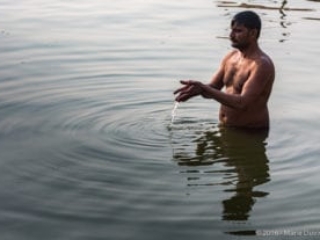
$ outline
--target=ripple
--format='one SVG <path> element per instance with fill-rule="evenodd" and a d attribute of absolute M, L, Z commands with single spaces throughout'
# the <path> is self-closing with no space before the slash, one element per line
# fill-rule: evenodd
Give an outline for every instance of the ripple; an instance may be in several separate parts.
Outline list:
<path fill-rule="evenodd" d="M 108 117 L 108 108 L 99 106 L 85 108 L 85 104 L 78 106 L 86 111 L 75 114 L 79 109 L 74 109 L 72 113 L 66 110 L 66 103 L 47 109 L 45 104 L 39 111 L 39 106 L 35 107 L 42 118 L 34 117 L 40 121 L 29 121 L 25 124 L 22 120 L 26 115 L 31 116 L 36 112 L 29 112 L 33 105 L 23 104 L 12 104 L 0 109 L 5 111 L 21 109 L 17 115 L 20 119 L 12 123 L 7 122 L 6 133 L 6 144 L 2 148 L 14 146 L 22 151 L 18 158 L 16 150 L 6 154 L 7 161 L 1 165 L 8 173 L 2 177 L 6 184 L 2 184 L 2 189 L 8 188 L 2 194 L 7 193 L 7 197 L 15 200 L 8 201 L 7 208 L 9 219 L 16 218 L 11 214 L 18 212 L 26 218 L 49 223 L 46 221 L 65 223 L 70 222 L 84 222 L 99 223 L 113 221 L 134 221 L 123 212 L 130 207 L 126 204 L 135 203 L 135 207 L 131 209 L 148 208 L 147 202 L 141 201 L 137 202 L 145 189 L 141 189 L 142 185 L 146 187 L 145 179 L 150 179 L 152 173 L 158 169 L 154 164 L 150 167 L 147 163 L 155 159 L 164 159 L 163 142 L 167 140 L 165 125 L 162 121 L 167 119 L 164 115 L 165 110 L 148 111 L 144 116 L 145 110 L 139 116 L 135 110 L 115 112 L 112 118 Z M 15 198 L 18 194 L 24 196 L 20 200 Z M 157 156 L 152 157 L 152 152 L 158 151 Z M 153 179 L 157 178 L 157 174 L 153 174 Z M 47 112 L 53 112 L 48 117 Z M 20 134 L 15 136 L 14 131 Z M 67 117 L 74 114 L 73 118 Z M 31 140 L 27 145 L 26 140 Z M 23 133 L 22 128 L 27 129 Z M 155 180 L 149 181 L 153 184 Z M 132 121 L 128 122 L 129 117 Z M 72 108 L 73 104 L 68 107 Z M 39 127 L 39 131 L 35 131 Z"/>
<path fill-rule="evenodd" d="M 94 239 L 102 238 L 119 239 L 163 238 L 194 239 L 201 235 L 206 240 L 216 236 L 216 230 L 242 235 L 255 233 L 256 226 L 275 227 L 280 223 L 286 226 L 316 226 L 319 221 L 317 214 L 317 183 L 318 155 L 317 142 L 319 137 L 313 127 L 314 111 L 310 111 L 302 118 L 295 112 L 306 112 L 306 108 L 285 110 L 286 117 L 278 116 L 280 124 L 273 127 L 271 137 L 266 140 L 235 131 L 228 131 L 219 127 L 216 118 L 219 105 L 195 100 L 179 106 L 175 122 L 170 122 L 173 103 L 172 91 L 177 80 L 192 75 L 206 80 L 212 70 L 208 63 L 217 62 L 224 48 L 229 48 L 224 44 L 212 51 L 212 38 L 221 31 L 222 22 L 230 17 L 228 5 L 266 10 L 271 8 L 257 4 L 238 5 L 232 2 L 222 2 L 224 9 L 218 8 L 215 14 L 210 10 L 217 5 L 203 1 L 195 9 L 193 0 L 181 3 L 137 1 L 132 9 L 123 1 L 115 1 L 111 4 L 82 1 L 57 1 L 44 4 L 37 0 L 32 0 L 26 5 L 5 0 L 3 4 L 3 28 L 1 32 L 3 61 L 0 65 L 0 151 L 1 233 L 4 238 L 25 239 Z M 273 11 L 266 12 L 269 43 L 273 43 L 278 30 L 295 33 L 297 24 L 314 23 L 319 19 L 307 15 L 304 22 L 297 21 L 316 6 L 303 6 L 304 2 L 299 3 L 301 8 L 283 8 L 289 15 L 280 14 Z M 297 101 L 282 94 L 275 103 L 286 101 L 290 106 Z M 211 20 L 216 21 L 215 32 L 208 31 Z M 271 52 L 281 46 L 268 44 Z M 308 44 L 317 43 L 315 34 L 312 41 L 308 40 Z M 279 76 L 285 76 L 286 69 L 282 68 Z M 229 239 L 219 232 L 221 239 Z M 301 95 L 307 98 L 316 94 Z"/>

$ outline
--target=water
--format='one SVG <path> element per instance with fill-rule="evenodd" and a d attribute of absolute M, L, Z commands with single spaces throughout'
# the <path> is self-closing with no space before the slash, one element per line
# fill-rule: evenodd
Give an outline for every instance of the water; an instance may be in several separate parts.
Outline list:
<path fill-rule="evenodd" d="M 174 123 L 174 119 L 175 119 L 177 112 L 176 114 L 177 110 L 178 106 L 179 106 L 179 102 L 176 102 L 175 100 L 174 106 L 172 110 L 171 117 L 172 115 L 171 123 Z"/>
<path fill-rule="evenodd" d="M 269 233 L 268 239 L 292 239 L 294 233 L 298 239 L 318 239 L 320 219 L 318 205 L 320 197 L 319 178 L 319 92 L 318 65 L 320 34 L 316 31 L 319 27 L 320 2 L 301 0 L 291 1 L 241 1 L 249 5 L 234 7 L 234 3 L 204 0 L 196 1 L 143 0 L 125 1 L 42 1 L 38 0 L 16 1 L 0 0 L 1 23 L 0 28 L 1 49 L 0 78 L 0 223 L 1 239 L 192 239 L 247 239 L 250 234 L 255 239 L 265 239 Z M 173 119 L 172 113 L 173 91 L 178 88 L 180 79 L 194 79 L 208 81 L 224 55 L 231 48 L 228 39 L 229 23 L 233 14 L 254 5 L 264 21 L 260 43 L 262 48 L 271 55 L 276 65 L 277 76 L 270 102 L 271 127 L 269 132 L 253 133 L 219 127 L 217 114 L 219 105 L 213 101 L 197 98 L 182 104 Z"/>

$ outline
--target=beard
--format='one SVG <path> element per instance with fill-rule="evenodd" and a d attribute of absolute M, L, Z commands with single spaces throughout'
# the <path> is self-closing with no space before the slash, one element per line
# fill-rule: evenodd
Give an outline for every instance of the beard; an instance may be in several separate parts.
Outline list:
<path fill-rule="evenodd" d="M 248 48 L 249 47 L 249 43 L 247 42 L 241 42 L 231 39 L 231 45 L 232 47 L 237 49 L 241 51 L 242 50 L 244 50 Z"/>
<path fill-rule="evenodd" d="M 239 39 L 235 38 L 231 36 L 230 37 L 231 45 L 232 47 L 237 49 L 241 51 L 242 50 L 244 50 L 248 48 L 250 44 L 249 39 L 249 34 L 248 34 L 244 36 L 243 36 Z"/>

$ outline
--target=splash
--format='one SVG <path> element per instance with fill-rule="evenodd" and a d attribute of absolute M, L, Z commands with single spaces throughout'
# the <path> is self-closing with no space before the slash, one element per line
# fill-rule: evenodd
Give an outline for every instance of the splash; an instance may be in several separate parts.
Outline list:
<path fill-rule="evenodd" d="M 176 112 L 179 105 L 179 102 L 175 101 L 174 104 L 174 105 L 171 115 L 172 116 L 171 123 L 174 123 L 174 120 L 176 116 Z"/>

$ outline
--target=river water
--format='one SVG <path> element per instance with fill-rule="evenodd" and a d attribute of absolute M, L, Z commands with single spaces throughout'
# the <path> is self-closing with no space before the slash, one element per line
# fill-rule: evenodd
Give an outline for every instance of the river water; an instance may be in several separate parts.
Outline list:
<path fill-rule="evenodd" d="M 247 239 L 249 234 L 255 239 L 293 239 L 316 239 L 320 238 L 319 187 L 320 98 L 319 67 L 320 46 L 320 2 L 303 0 L 288 1 L 266 0 L 229 2 L 202 0 L 173 1 L 169 0 L 129 1 L 63 0 L 0 0 L 0 53 L 0 226 L 1 240 L 47 239 L 140 239 Z M 209 80 L 224 55 L 231 49 L 228 37 L 230 20 L 235 13 L 247 9 L 254 10 L 261 15 L 263 26 L 260 45 L 274 59 L 277 75 L 269 105 L 271 120 L 270 132 L 250 132 L 219 127 L 217 113 L 219 106 L 216 102 L 198 98 L 179 104 L 173 124 L 171 113 L 174 106 L 173 91 L 179 86 L 179 79 L 197 79 L 205 82 Z"/>

